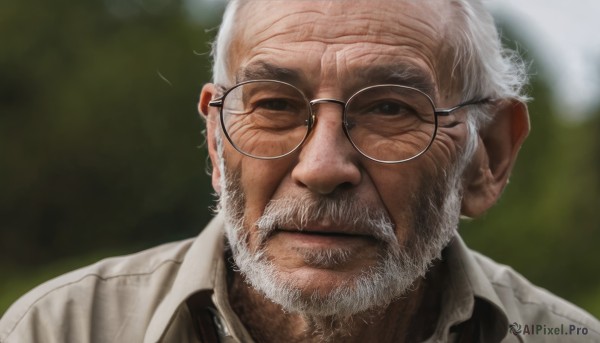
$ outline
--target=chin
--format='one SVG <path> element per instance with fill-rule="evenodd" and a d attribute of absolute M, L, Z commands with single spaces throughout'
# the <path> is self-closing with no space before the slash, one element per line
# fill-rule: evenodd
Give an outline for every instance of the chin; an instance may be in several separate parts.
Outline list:
<path fill-rule="evenodd" d="M 248 250 L 246 244 L 230 244 L 235 262 L 239 270 L 249 284 L 266 298 L 281 306 L 285 311 L 302 315 L 347 317 L 376 308 L 384 307 L 407 292 L 415 281 L 425 273 L 425 269 L 417 270 L 417 264 L 405 259 L 405 254 L 401 254 L 398 247 L 390 247 L 383 252 L 377 262 L 352 271 L 324 269 L 306 265 L 292 270 L 283 268 L 263 250 L 253 253 Z"/>

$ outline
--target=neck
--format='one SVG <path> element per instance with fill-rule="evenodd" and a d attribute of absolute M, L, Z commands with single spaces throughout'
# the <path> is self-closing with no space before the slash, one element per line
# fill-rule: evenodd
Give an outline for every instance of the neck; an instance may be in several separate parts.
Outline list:
<path fill-rule="evenodd" d="M 278 305 L 267 299 L 243 281 L 243 277 L 237 272 L 232 272 L 229 287 L 229 296 L 232 307 L 255 340 L 259 342 L 326 342 L 330 341 L 357 342 L 406 342 L 423 341 L 432 335 L 436 325 L 439 305 L 439 294 L 432 285 L 440 284 L 435 282 L 435 267 L 429 272 L 427 280 L 422 279 L 417 281 L 409 293 L 384 308 L 380 308 L 357 314 L 349 318 L 318 317 L 286 312 Z"/>

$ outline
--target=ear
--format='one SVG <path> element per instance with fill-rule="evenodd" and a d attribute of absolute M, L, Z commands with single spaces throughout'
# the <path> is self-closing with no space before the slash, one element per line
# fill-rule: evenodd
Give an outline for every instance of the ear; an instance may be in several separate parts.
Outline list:
<path fill-rule="evenodd" d="M 200 96 L 198 108 L 200 115 L 205 117 L 206 121 L 206 137 L 209 155 L 212 166 L 212 185 L 217 194 L 221 194 L 220 183 L 221 174 L 219 167 L 220 163 L 220 159 L 217 148 L 216 134 L 219 129 L 219 112 L 218 108 L 209 106 L 209 102 L 215 98 L 216 93 L 216 89 L 215 85 L 210 83 L 203 86 Z"/>
<path fill-rule="evenodd" d="M 501 195 L 503 190 L 507 183 L 520 148 L 530 130 L 528 111 L 525 104 L 516 100 L 502 100 L 496 104 L 492 122 L 479 132 L 479 144 L 470 164 L 464 174 L 464 182 L 462 206 L 462 214 L 471 217 L 476 217 L 482 214 L 494 205 Z"/>

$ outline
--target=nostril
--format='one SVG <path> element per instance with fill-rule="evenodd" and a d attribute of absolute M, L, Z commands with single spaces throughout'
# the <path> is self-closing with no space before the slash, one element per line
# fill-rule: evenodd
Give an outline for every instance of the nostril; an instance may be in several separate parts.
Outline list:
<path fill-rule="evenodd" d="M 338 187 L 339 190 L 349 190 L 353 188 L 355 186 L 350 182 L 343 182 L 345 183 L 341 183 Z"/>

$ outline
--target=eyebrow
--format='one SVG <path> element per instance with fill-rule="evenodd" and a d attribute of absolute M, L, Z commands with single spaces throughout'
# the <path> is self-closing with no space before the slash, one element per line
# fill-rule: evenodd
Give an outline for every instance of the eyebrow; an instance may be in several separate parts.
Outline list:
<path fill-rule="evenodd" d="M 352 72 L 350 82 L 345 82 L 342 86 L 346 92 L 353 92 L 368 86 L 380 84 L 394 84 L 408 86 L 418 89 L 434 98 L 436 89 L 435 84 L 429 73 L 411 63 L 405 62 L 396 63 L 383 65 L 379 64 L 370 65 L 359 68 Z M 303 74 L 300 70 L 279 66 L 264 61 L 260 61 L 240 69 L 236 74 L 236 83 L 252 80 L 267 79 L 272 79 L 286 82 L 297 86 L 301 86 L 307 82 Z"/>
<path fill-rule="evenodd" d="M 297 84 L 301 82 L 303 78 L 301 76 L 302 74 L 299 70 L 277 66 L 268 62 L 260 61 L 247 66 L 239 70 L 236 74 L 236 83 L 242 82 L 250 80 L 269 79 L 277 80 L 287 82 L 293 84 Z"/>
<path fill-rule="evenodd" d="M 413 64 L 405 62 L 383 65 L 373 65 L 360 69 L 355 73 L 357 81 L 362 84 L 356 86 L 364 87 L 366 81 L 367 85 L 386 84 L 394 84 L 413 87 L 420 90 L 433 98 L 436 90 L 435 84 L 429 73 Z"/>

